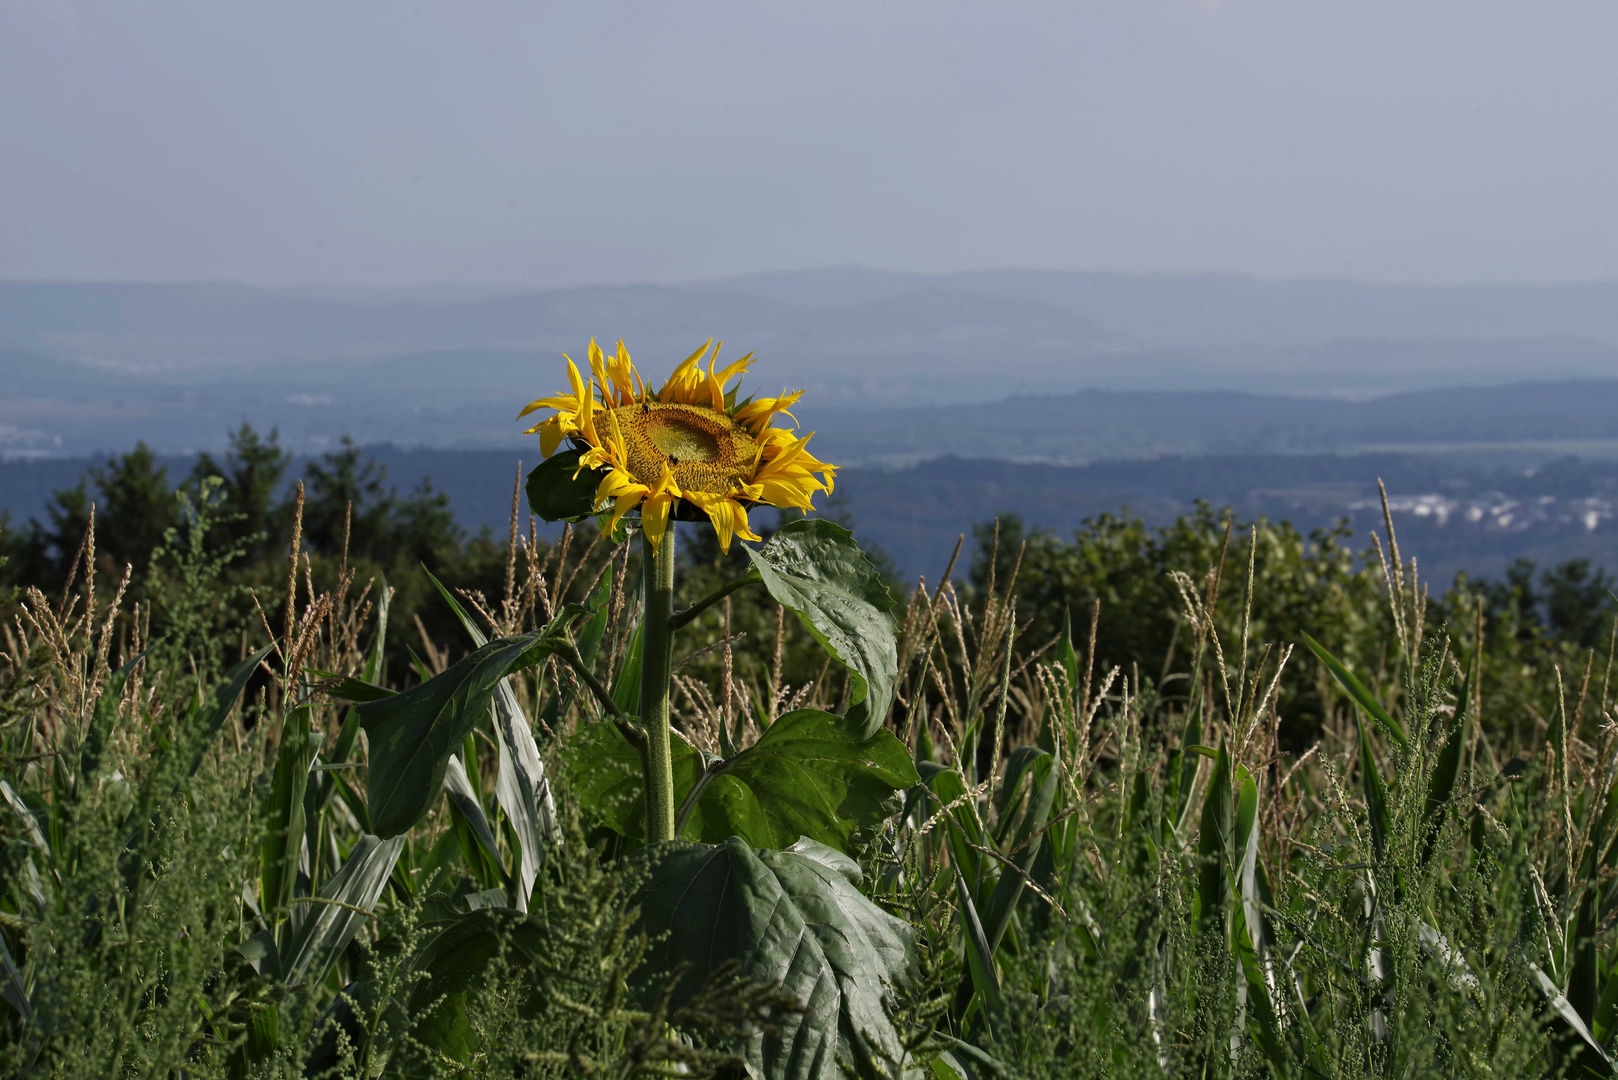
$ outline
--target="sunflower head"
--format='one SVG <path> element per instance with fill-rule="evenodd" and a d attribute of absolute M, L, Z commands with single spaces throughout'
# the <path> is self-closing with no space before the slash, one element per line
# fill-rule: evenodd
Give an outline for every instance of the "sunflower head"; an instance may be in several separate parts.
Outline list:
<path fill-rule="evenodd" d="M 802 392 L 739 400 L 734 382 L 749 369 L 752 353 L 716 371 L 719 348 L 711 339 L 678 366 L 662 387 L 652 391 L 642 380 L 621 340 L 611 358 L 590 341 L 588 379 L 567 356 L 570 392 L 528 403 L 520 417 L 546 408 L 555 413 L 526 431 L 540 435 L 542 453 L 549 458 L 566 441 L 580 452 L 579 469 L 602 475 L 594 497 L 597 510 L 610 510 L 612 528 L 630 511 L 639 509 L 642 525 L 654 548 L 660 543 L 671 514 L 706 514 L 727 553 L 733 537 L 760 540 L 748 526 L 747 507 L 757 504 L 812 510 L 812 495 L 832 490 L 836 467 L 815 459 L 806 451 L 811 434 L 799 438 L 793 429 L 771 426 L 777 416 L 787 416 Z"/>

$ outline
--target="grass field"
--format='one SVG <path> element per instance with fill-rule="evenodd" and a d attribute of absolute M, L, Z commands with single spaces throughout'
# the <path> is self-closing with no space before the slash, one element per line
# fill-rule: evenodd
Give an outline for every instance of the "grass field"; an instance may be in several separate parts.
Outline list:
<path fill-rule="evenodd" d="M 328 546 L 304 545 L 301 502 L 280 541 L 232 534 L 221 483 L 199 484 L 138 574 L 107 563 L 92 523 L 59 587 L 20 586 L 7 600 L 0 680 L 1 1067 L 6 1075 L 80 1077 L 709 1075 L 982 1077 L 1607 1075 L 1618 1022 L 1618 760 L 1611 611 L 1586 588 L 1580 622 L 1529 583 L 1431 596 L 1386 529 L 1366 561 L 1335 540 L 1205 513 L 1163 530 L 1105 521 L 1074 543 L 985 532 L 938 581 L 890 582 L 896 673 L 882 744 L 903 746 L 892 797 L 826 771 L 807 810 L 759 812 L 780 843 L 742 844 L 798 906 L 796 959 L 769 978 L 756 966 L 693 961 L 688 924 L 646 914 L 667 871 L 639 843 L 640 795 L 613 800 L 612 709 L 639 677 L 638 554 L 583 525 L 548 545 L 517 521 L 485 584 L 435 596 L 445 621 L 387 629 L 390 590 L 376 564 L 349 554 L 351 519 Z M 759 764 L 809 711 L 847 712 L 858 688 L 808 631 L 759 589 L 724 592 L 748 564 L 708 547 L 688 554 L 676 607 L 726 592 L 686 621 L 675 649 L 674 726 L 692 761 L 752 761 L 756 798 L 805 782 Z M 507 641 L 540 641 L 566 617 L 581 666 L 548 658 L 501 676 L 413 825 L 387 837 L 396 809 L 377 771 L 391 768 L 370 701 L 402 700 Z M 798 898 L 781 866 L 813 863 L 840 901 L 823 911 Z M 786 821 L 819 830 L 817 846 L 794 845 Z M 818 1043 L 804 1016 L 837 1018 Z"/>

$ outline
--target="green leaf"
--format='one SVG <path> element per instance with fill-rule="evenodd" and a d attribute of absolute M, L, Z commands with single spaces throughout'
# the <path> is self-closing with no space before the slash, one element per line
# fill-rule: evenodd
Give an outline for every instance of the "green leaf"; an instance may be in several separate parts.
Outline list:
<path fill-rule="evenodd" d="M 373 909 L 385 886 L 405 842 L 404 836 L 382 841 L 371 835 L 363 835 L 357 842 L 342 867 L 316 894 L 316 900 L 329 900 L 335 903 L 313 903 L 282 953 L 284 977 L 293 980 L 303 979 L 312 984 L 319 984 L 333 964 L 363 926 L 365 914 Z"/>
<path fill-rule="evenodd" d="M 612 696 L 615 703 L 626 715 L 638 712 L 640 691 L 643 644 L 643 622 L 637 621 L 630 637 L 612 689 Z"/>
<path fill-rule="evenodd" d="M 283 720 L 280 743 L 265 806 L 266 827 L 261 844 L 260 860 L 261 904 L 265 914 L 273 918 L 285 912 L 293 896 L 300 851 L 304 843 L 306 819 L 305 793 L 320 736 L 311 731 L 309 706 L 292 709 Z"/>
<path fill-rule="evenodd" d="M 595 589 L 584 604 L 593 613 L 579 628 L 577 640 L 580 655 L 586 666 L 594 670 L 596 656 L 605 633 L 610 612 L 610 601 L 613 584 L 613 575 L 610 571 L 601 575 Z"/>
<path fill-rule="evenodd" d="M 972 801 L 963 799 L 969 789 L 958 771 L 931 763 L 922 763 L 920 772 L 928 789 L 935 796 L 929 808 L 932 813 L 944 813 L 947 819 L 942 827 L 952 860 L 962 868 L 975 899 L 987 900 L 987 887 L 992 881 L 983 856 L 971 846 L 988 847 L 992 844 L 983 828 Z"/>
<path fill-rule="evenodd" d="M 1537 964 L 1529 963 L 1528 968 L 1553 1011 L 1580 1037 L 1593 1055 L 1612 1070 L 1614 1061 L 1597 1041 L 1582 1018 L 1554 983 Z"/>
<path fill-rule="evenodd" d="M 80 782 L 86 784 L 93 783 L 106 747 L 115 725 L 121 696 L 133 667 L 147 654 L 143 651 L 120 667 L 109 676 L 96 703 L 91 720 L 81 744 L 79 763 Z"/>
<path fill-rule="evenodd" d="M 972 898 L 971 891 L 958 865 L 953 868 L 957 888 L 958 914 L 962 927 L 967 965 L 967 977 L 989 1020 L 992 1035 L 993 1022 L 1003 1013 L 1004 1003 L 993 959 L 993 948 L 984 929 Z M 958 994 L 957 1018 L 963 1017 L 970 1005 L 970 998 L 964 1000 Z"/>
<path fill-rule="evenodd" d="M 567 787 L 582 809 L 631 841 L 642 842 L 645 836 L 645 803 L 642 765 L 639 753 L 627 742 L 614 722 L 584 724 L 561 751 L 567 779 Z M 671 749 L 676 803 L 684 799 L 705 767 L 701 756 L 678 732 L 671 730 Z"/>
<path fill-rule="evenodd" d="M 1358 709 L 1354 714 L 1358 731 L 1358 744 L 1361 776 L 1366 800 L 1368 821 L 1372 837 L 1374 861 L 1379 864 L 1384 860 L 1391 828 L 1391 820 L 1386 787 L 1375 760 L 1367 728 Z"/>
<path fill-rule="evenodd" d="M 25 1024 L 32 1023 L 35 1015 L 20 971 L 16 966 L 2 934 L 0 937 L 0 994 L 21 1016 Z"/>
<path fill-rule="evenodd" d="M 451 805 L 461 816 L 493 864 L 501 873 L 505 872 L 496 841 L 477 791 L 470 781 L 460 755 L 452 754 L 448 759 L 444 780 L 444 789 Z"/>
<path fill-rule="evenodd" d="M 498 753 L 498 767 L 495 789 L 496 798 L 517 836 L 520 856 L 516 870 L 517 908 L 526 911 L 533 884 L 544 858 L 546 840 L 556 835 L 554 804 L 545 770 L 527 716 L 522 710 L 508 676 L 497 684 L 493 700 L 492 718 Z M 486 637 L 455 598 L 429 571 L 428 576 L 478 648 L 486 644 Z"/>
<path fill-rule="evenodd" d="M 916 974 L 917 956 L 911 927 L 869 902 L 821 852 L 755 850 L 737 837 L 715 846 L 681 842 L 661 844 L 645 850 L 649 876 L 638 895 L 642 930 L 654 941 L 645 970 L 667 972 L 682 962 L 692 965 L 674 992 L 677 1008 L 725 961 L 739 961 L 742 976 L 779 987 L 806 1005 L 806 1013 L 781 1015 L 778 1035 L 753 1035 L 740 1049 L 752 1075 L 779 1080 L 842 1080 L 841 1058 L 861 1077 L 885 1076 L 904 1050 L 884 1007 L 884 997 Z M 657 981 L 638 987 L 644 999 L 652 999 L 662 988 Z"/>
<path fill-rule="evenodd" d="M 803 836 L 848 853 L 855 830 L 877 826 L 900 810 L 899 792 L 921 782 L 906 746 L 884 729 L 858 740 L 835 715 L 806 708 L 779 717 L 755 743 L 736 756 L 714 766 L 704 775 L 683 837 L 716 844 L 736 835 L 755 847 L 784 849 Z"/>
<path fill-rule="evenodd" d="M 1198 843 L 1199 864 L 1196 909 L 1198 931 L 1204 933 L 1216 931 L 1223 935 L 1226 929 L 1230 884 L 1231 832 L 1234 813 L 1230 758 L 1222 741 L 1204 799 Z"/>
<path fill-rule="evenodd" d="M 333 698 L 354 703 L 363 703 L 382 700 L 395 696 L 396 691 L 356 677 L 339 677 L 334 674 L 312 669 L 304 669 L 312 676 L 322 679 L 330 678 L 338 680 L 324 689 L 325 693 Z"/>
<path fill-rule="evenodd" d="M 579 451 L 572 449 L 564 449 L 554 454 L 530 471 L 525 483 L 529 510 L 548 522 L 566 521 L 576 522 L 592 515 L 594 511 L 595 493 L 601 481 L 600 472 L 590 470 L 579 471 Z"/>
<path fill-rule="evenodd" d="M 1200 762 L 1193 749 L 1201 740 L 1203 701 L 1199 698 L 1196 708 L 1190 712 L 1182 731 L 1179 749 L 1169 751 L 1168 788 L 1164 803 L 1166 822 L 1164 842 L 1168 843 L 1171 839 L 1170 832 L 1183 832 Z"/>
<path fill-rule="evenodd" d="M 1304 632 L 1303 636 L 1308 647 L 1327 668 L 1352 699 L 1370 716 L 1384 732 L 1402 748 L 1409 746 L 1409 740 L 1401 725 L 1388 713 L 1356 677 L 1309 634 Z"/>
<path fill-rule="evenodd" d="M 816 710 L 799 710 L 780 717 L 755 744 L 734 757 L 704 768 L 703 756 L 674 731 L 671 739 L 676 803 L 685 811 L 687 799 L 693 798 L 681 836 L 714 844 L 736 835 L 756 847 L 785 849 L 802 836 L 847 853 L 856 829 L 878 825 L 900 810 L 899 791 L 920 782 L 908 750 L 890 733 L 883 730 L 864 740 L 856 740 L 835 716 Z M 643 772 L 638 752 L 626 742 L 614 723 L 583 726 L 563 751 L 572 792 L 584 808 L 621 835 L 637 841 L 644 837 Z"/>
<path fill-rule="evenodd" d="M 873 565 L 859 549 L 848 530 L 824 519 L 803 519 L 783 525 L 761 549 L 746 548 L 755 572 L 776 601 L 794 612 L 819 643 L 852 674 L 853 690 L 845 721 L 859 738 L 868 737 L 884 726 L 892 701 L 899 660 L 891 612 L 896 605 Z"/>
<path fill-rule="evenodd" d="M 1442 823 L 1445 810 L 1453 794 L 1467 738 L 1469 714 L 1467 710 L 1458 708 L 1442 749 L 1430 775 L 1424 810 L 1427 821 L 1427 833 L 1424 839 L 1420 859 L 1422 865 L 1426 865 L 1432 857 Z"/>
<path fill-rule="evenodd" d="M 479 718 L 487 713 L 503 679 L 568 647 L 567 627 L 584 611 L 571 604 L 546 626 L 524 635 L 490 641 L 427 682 L 383 700 L 358 705 L 369 746 L 368 801 L 372 830 L 384 840 L 405 832 L 424 816 L 437 797 L 450 755 L 456 751 Z"/>
<path fill-rule="evenodd" d="M 1079 658 L 1072 641 L 1071 608 L 1063 608 L 1063 628 L 1054 652 L 1054 657 L 1066 676 L 1069 693 L 1077 695 L 1079 688 Z"/>
<path fill-rule="evenodd" d="M 1031 790 L 1029 802 L 1020 819 L 1011 847 L 1011 857 L 1023 873 L 1004 867 L 987 906 L 982 913 L 984 930 L 991 953 L 998 948 L 1026 886 L 1025 876 L 1031 873 L 1044 839 L 1043 835 L 1058 788 L 1059 774 L 1051 755 L 1036 748 L 1023 747 L 1018 750 L 1034 750 L 1026 769 Z"/>

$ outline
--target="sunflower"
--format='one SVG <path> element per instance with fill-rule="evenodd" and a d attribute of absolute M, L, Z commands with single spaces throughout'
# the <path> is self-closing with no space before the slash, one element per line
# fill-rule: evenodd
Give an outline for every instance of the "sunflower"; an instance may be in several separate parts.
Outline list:
<path fill-rule="evenodd" d="M 566 440 L 580 452 L 579 470 L 606 470 L 594 496 L 597 510 L 611 509 L 611 528 L 637 506 L 648 541 L 657 549 L 671 517 L 705 512 L 727 553 L 733 537 L 759 541 L 748 525 L 748 506 L 767 505 L 810 510 L 815 492 L 832 492 L 836 467 L 814 459 L 806 450 L 813 432 L 799 439 L 792 429 L 770 426 L 777 416 L 788 416 L 801 390 L 776 397 L 737 399 L 737 387 L 724 387 L 747 371 L 754 357 L 751 353 L 716 371 L 719 348 L 711 339 L 679 365 L 659 390 L 648 389 L 621 341 L 610 360 L 592 339 L 589 346 L 590 379 L 586 380 L 566 354 L 571 392 L 533 401 L 521 411 L 519 418 L 541 409 L 555 409 L 555 414 L 524 432 L 540 436 L 542 454 L 549 458 Z"/>

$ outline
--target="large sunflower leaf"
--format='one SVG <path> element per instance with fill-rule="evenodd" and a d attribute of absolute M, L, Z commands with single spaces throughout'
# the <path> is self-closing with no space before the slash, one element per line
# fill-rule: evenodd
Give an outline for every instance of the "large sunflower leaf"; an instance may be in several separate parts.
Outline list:
<path fill-rule="evenodd" d="M 867 738 L 883 727 L 893 696 L 898 663 L 895 631 L 890 613 L 896 605 L 873 565 L 853 541 L 850 531 L 823 519 L 805 519 L 784 524 L 761 549 L 746 548 L 754 569 L 775 600 L 792 611 L 823 647 L 850 672 L 854 685 L 845 721 L 858 738 Z"/>
<path fill-rule="evenodd" d="M 528 474 L 525 487 L 530 511 L 547 521 L 578 521 L 591 516 L 594 510 L 594 497 L 602 476 L 601 472 L 590 470 L 579 471 L 579 450 L 564 449 L 544 460 Z"/>
<path fill-rule="evenodd" d="M 907 748 L 885 730 L 863 740 L 855 738 L 836 715 L 806 708 L 780 717 L 753 746 L 705 771 L 702 756 L 674 731 L 672 740 L 675 799 L 682 806 L 700 784 L 681 836 L 714 844 L 736 835 L 756 847 L 785 849 L 804 836 L 846 853 L 857 828 L 876 826 L 901 809 L 897 792 L 920 782 Z M 644 838 L 643 779 L 639 756 L 613 724 L 594 724 L 581 729 L 564 750 L 572 791 L 582 806 L 624 837 L 638 841 Z"/>
<path fill-rule="evenodd" d="M 891 988 L 911 979 L 918 960 L 910 926 L 872 904 L 850 883 L 851 860 L 806 841 L 798 851 L 755 850 L 735 836 L 716 846 L 679 842 L 646 848 L 649 876 L 639 893 L 640 927 L 655 943 L 646 969 L 667 972 L 682 962 L 691 965 L 675 992 L 674 1005 L 683 1004 L 718 966 L 731 959 L 741 964 L 740 974 L 766 984 L 776 983 L 806 1006 L 805 1013 L 781 1016 L 778 1035 L 755 1035 L 739 1048 L 752 1075 L 781 1080 L 842 1080 L 841 1058 L 861 1077 L 892 1076 L 902 1055 L 901 1044 L 883 1003 Z M 653 979 L 641 993 L 654 996 L 662 981 Z"/>
<path fill-rule="evenodd" d="M 431 679 L 402 693 L 357 705 L 369 744 L 367 799 L 372 829 L 383 840 L 407 831 L 427 813 L 442 787 L 449 756 L 457 751 L 477 720 L 489 711 L 504 677 L 532 666 L 567 646 L 567 628 L 585 609 L 570 604 L 547 625 L 528 634 L 491 640 Z"/>
<path fill-rule="evenodd" d="M 900 810 L 899 791 L 921 783 L 909 751 L 892 733 L 881 729 L 863 740 L 856 737 L 838 716 L 805 708 L 777 718 L 756 743 L 734 757 L 712 767 L 701 789 L 683 835 L 714 844 L 736 835 L 756 847 L 783 849 L 803 835 L 847 853 L 856 828 L 876 826 Z"/>
<path fill-rule="evenodd" d="M 581 726 L 561 751 L 567 774 L 567 788 L 581 808 L 624 837 L 639 842 L 645 839 L 645 810 L 643 772 L 639 753 L 627 742 L 615 723 L 601 722 Z M 683 800 L 705 767 L 701 756 L 677 731 L 671 731 L 671 751 L 676 803 Z"/>

